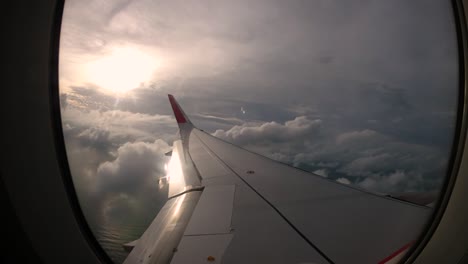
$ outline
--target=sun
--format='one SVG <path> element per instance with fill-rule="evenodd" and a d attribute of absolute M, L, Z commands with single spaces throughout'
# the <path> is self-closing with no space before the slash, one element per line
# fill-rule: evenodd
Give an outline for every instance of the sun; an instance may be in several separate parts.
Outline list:
<path fill-rule="evenodd" d="M 94 84 L 104 89 L 113 93 L 120 94 L 125 93 L 137 87 L 142 83 L 148 81 L 154 71 L 156 66 L 152 57 L 137 48 L 124 47 L 122 48 L 114 48 L 109 55 L 105 56 L 89 62 L 86 67 L 86 81 Z"/>

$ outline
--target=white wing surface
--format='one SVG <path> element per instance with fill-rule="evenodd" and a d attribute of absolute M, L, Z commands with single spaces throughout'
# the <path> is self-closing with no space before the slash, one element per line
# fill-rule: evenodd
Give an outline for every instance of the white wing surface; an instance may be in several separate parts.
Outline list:
<path fill-rule="evenodd" d="M 169 199 L 164 207 L 140 239 L 134 243 L 134 247 L 124 263 L 396 263 L 412 245 L 412 240 L 417 237 L 431 213 L 430 208 L 375 194 L 341 184 L 269 159 L 216 138 L 194 127 L 173 96 L 168 95 L 180 130 L 180 140 L 175 141 L 168 170 L 169 188 Z"/>

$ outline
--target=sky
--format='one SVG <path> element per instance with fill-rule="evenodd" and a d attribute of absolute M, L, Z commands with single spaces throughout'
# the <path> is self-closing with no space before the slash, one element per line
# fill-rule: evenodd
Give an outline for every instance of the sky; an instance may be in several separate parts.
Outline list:
<path fill-rule="evenodd" d="M 65 5 L 61 34 L 59 71 L 62 117 L 68 157 L 73 178 L 84 213 L 91 222 L 101 224 L 107 221 L 151 221 L 167 198 L 167 186 L 157 179 L 165 175 L 164 165 L 169 159 L 164 155 L 177 137 L 177 126 L 167 99 L 167 93 L 173 93 L 195 125 L 215 136 L 269 157 L 342 183 L 381 193 L 394 193 L 438 190 L 445 176 L 455 127 L 458 83 L 458 58 L 455 26 L 450 1 L 405 0 L 301 1 L 126 1 L 68 0 Z"/>

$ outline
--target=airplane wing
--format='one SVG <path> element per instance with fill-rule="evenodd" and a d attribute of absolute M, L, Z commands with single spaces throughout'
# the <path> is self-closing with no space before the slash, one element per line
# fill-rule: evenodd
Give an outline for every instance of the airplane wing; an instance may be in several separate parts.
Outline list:
<path fill-rule="evenodd" d="M 179 127 L 180 139 L 174 142 L 170 161 L 168 165 L 169 196 L 166 204 L 139 240 L 132 242 L 134 246 L 124 263 L 396 263 L 410 247 L 422 229 L 431 212 L 430 208 L 379 195 L 336 182 L 266 158 L 219 139 L 195 127 L 172 95 L 168 96 Z"/>

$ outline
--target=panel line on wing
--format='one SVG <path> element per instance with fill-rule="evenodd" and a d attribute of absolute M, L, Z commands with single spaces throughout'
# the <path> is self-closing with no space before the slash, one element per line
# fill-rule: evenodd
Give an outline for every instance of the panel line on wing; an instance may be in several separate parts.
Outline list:
<path fill-rule="evenodd" d="M 287 219 L 285 215 L 284 215 L 269 201 L 262 195 L 242 177 L 216 154 L 195 132 L 194 134 L 206 148 L 209 152 L 210 152 L 235 175 L 242 181 L 264 201 L 275 211 L 278 213 L 278 214 L 291 228 L 313 248 L 326 260 L 331 264 L 335 263 L 311 241 L 296 227 L 292 224 L 292 222 Z"/>

